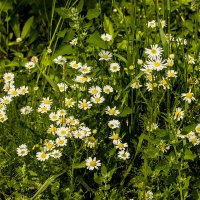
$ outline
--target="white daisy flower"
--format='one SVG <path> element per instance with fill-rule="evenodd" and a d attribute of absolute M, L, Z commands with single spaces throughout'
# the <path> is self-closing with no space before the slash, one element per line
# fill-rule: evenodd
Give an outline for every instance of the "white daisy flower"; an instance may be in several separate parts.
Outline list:
<path fill-rule="evenodd" d="M 78 43 L 78 38 L 74 38 L 74 39 L 70 41 L 70 44 L 74 46 L 76 46 Z"/>
<path fill-rule="evenodd" d="M 75 61 L 71 61 L 69 64 L 71 68 L 75 69 L 79 69 L 83 66 L 82 65 L 80 62 L 78 63 Z"/>
<path fill-rule="evenodd" d="M 18 156 L 22 156 L 23 157 L 27 155 L 28 153 L 27 145 L 25 144 L 20 145 L 17 149 L 17 152 Z"/>
<path fill-rule="evenodd" d="M 20 95 L 20 93 L 19 89 L 12 88 L 8 91 L 8 95 L 10 95 L 12 97 L 16 97 Z"/>
<path fill-rule="evenodd" d="M 46 106 L 51 106 L 53 104 L 53 100 L 51 99 L 49 98 L 51 97 L 43 97 L 43 100 L 42 98 L 41 104 L 48 105 Z"/>
<path fill-rule="evenodd" d="M 111 120 L 108 122 L 108 126 L 112 129 L 119 128 L 120 124 L 121 123 L 117 120 L 113 120 L 115 119 Z"/>
<path fill-rule="evenodd" d="M 86 137 L 90 136 L 91 134 L 91 129 L 87 127 L 83 126 L 81 126 L 80 129 L 81 130 L 83 131 Z"/>
<path fill-rule="evenodd" d="M 62 146 L 60 147 L 66 146 L 67 142 L 67 139 L 64 137 L 60 137 L 56 139 L 56 145 L 58 146 Z"/>
<path fill-rule="evenodd" d="M 51 121 L 57 121 L 59 119 L 59 115 L 54 112 L 50 113 L 49 117 Z"/>
<path fill-rule="evenodd" d="M 62 152 L 59 150 L 53 150 L 50 155 L 52 157 L 57 159 L 61 157 L 62 156 Z"/>
<path fill-rule="evenodd" d="M 101 37 L 102 40 L 108 42 L 112 40 L 112 35 L 110 35 L 106 33 L 104 34 L 102 34 Z"/>
<path fill-rule="evenodd" d="M 99 94 L 95 95 L 91 97 L 91 102 L 93 102 L 95 104 L 100 104 L 104 102 L 105 100 L 105 98 Z"/>
<path fill-rule="evenodd" d="M 158 57 L 154 60 L 150 60 L 146 62 L 149 67 L 153 70 L 160 71 L 165 68 L 166 68 L 167 64 L 164 62 L 166 61 L 164 61 L 159 57 Z"/>
<path fill-rule="evenodd" d="M 200 133 L 200 124 L 199 124 L 195 127 L 195 131 L 198 133 Z"/>
<path fill-rule="evenodd" d="M 141 83 L 137 80 L 138 81 L 134 81 L 131 85 L 131 88 L 136 89 L 138 89 L 143 86 L 139 84 Z"/>
<path fill-rule="evenodd" d="M 102 89 L 98 86 L 93 86 L 89 88 L 88 91 L 89 93 L 93 95 L 97 95 L 101 93 L 102 91 Z"/>
<path fill-rule="evenodd" d="M 92 105 L 90 101 L 87 102 L 86 99 L 81 100 L 83 101 L 79 101 L 78 107 L 81 109 L 85 110 L 90 109 Z"/>
<path fill-rule="evenodd" d="M 49 153 L 43 152 L 38 152 L 37 151 L 36 156 L 39 161 L 44 161 L 49 159 Z"/>
<path fill-rule="evenodd" d="M 33 110 L 33 108 L 29 106 L 26 106 L 20 109 L 21 114 L 25 115 L 30 114 Z"/>
<path fill-rule="evenodd" d="M 49 151 L 55 148 L 55 145 L 53 140 L 49 140 L 45 142 L 45 147 L 44 147 L 46 151 Z"/>
<path fill-rule="evenodd" d="M 73 135 L 76 139 L 77 138 L 81 139 L 85 137 L 85 134 L 83 130 L 75 130 L 77 131 L 73 131 Z"/>
<path fill-rule="evenodd" d="M 66 107 L 70 108 L 74 106 L 75 103 L 72 98 L 65 98 L 65 102 L 64 102 Z"/>
<path fill-rule="evenodd" d="M 38 108 L 38 112 L 42 113 L 46 113 L 51 109 L 50 105 L 40 104 Z"/>
<path fill-rule="evenodd" d="M 12 97 L 10 96 L 5 96 L 1 98 L 0 97 L 0 102 L 3 104 L 7 105 L 11 103 L 12 101 Z"/>
<path fill-rule="evenodd" d="M 28 88 L 28 86 L 21 86 L 19 89 L 19 93 L 20 95 L 24 95 L 29 93 Z"/>
<path fill-rule="evenodd" d="M 150 21 L 148 21 L 147 26 L 150 28 L 155 28 L 157 25 L 156 21 L 154 20 Z"/>
<path fill-rule="evenodd" d="M 103 92 L 107 94 L 108 94 L 113 92 L 113 88 L 109 85 L 107 85 L 103 87 Z"/>
<path fill-rule="evenodd" d="M 66 62 L 66 58 L 62 56 L 58 56 L 58 57 L 54 59 L 54 63 L 61 65 L 64 65 Z"/>
<path fill-rule="evenodd" d="M 191 103 L 191 101 L 195 100 L 194 94 L 189 91 L 188 93 L 183 93 L 180 95 L 184 98 L 182 99 L 186 101 L 189 103 Z"/>
<path fill-rule="evenodd" d="M 111 63 L 110 66 L 109 70 L 112 72 L 116 72 L 120 71 L 120 65 L 117 63 Z"/>
<path fill-rule="evenodd" d="M 88 76 L 78 75 L 80 76 L 78 76 L 75 78 L 75 82 L 83 83 L 88 82 L 92 81 L 90 80 L 92 79 Z"/>
<path fill-rule="evenodd" d="M 156 58 L 161 56 L 163 51 L 163 49 L 157 46 L 159 45 L 157 44 L 153 45 L 151 45 L 151 49 L 145 48 L 145 54 L 146 54 L 151 58 L 156 59 Z"/>
<path fill-rule="evenodd" d="M 189 142 L 190 142 L 195 146 L 200 144 L 200 139 L 195 136 L 191 136 L 190 138 L 189 136 Z"/>
<path fill-rule="evenodd" d="M 107 61 L 112 59 L 112 54 L 108 51 L 102 51 L 99 53 L 100 59 L 98 60 L 103 60 Z"/>
<path fill-rule="evenodd" d="M 177 72 L 174 70 L 168 70 L 167 73 L 167 77 L 170 78 L 176 78 L 177 76 Z"/>
<path fill-rule="evenodd" d="M 118 152 L 118 157 L 123 160 L 126 160 L 130 158 L 130 153 L 128 151 L 122 150 Z"/>
<path fill-rule="evenodd" d="M 35 67 L 35 63 L 31 61 L 29 63 L 28 61 L 25 65 L 25 68 L 31 70 L 29 69 L 33 69 Z"/>
<path fill-rule="evenodd" d="M 58 83 L 57 85 L 59 89 L 60 92 L 63 92 L 67 90 L 68 86 L 64 83 Z"/>
<path fill-rule="evenodd" d="M 100 160 L 96 160 L 96 157 L 92 158 L 93 157 L 88 157 L 90 158 L 86 159 L 86 165 L 87 169 L 91 170 L 98 169 L 101 165 L 101 164 Z"/>
<path fill-rule="evenodd" d="M 106 114 L 110 115 L 111 117 L 112 115 L 116 116 L 120 114 L 119 110 L 116 109 L 116 106 L 112 108 L 109 107 L 111 106 L 107 106 L 106 109 Z"/>
<path fill-rule="evenodd" d="M 5 83 L 9 83 L 14 81 L 14 74 L 12 73 L 5 73 L 3 77 L 3 78 L 5 82 Z"/>
<path fill-rule="evenodd" d="M 128 144 L 126 143 L 122 143 L 120 139 L 115 143 L 115 145 L 116 149 L 123 150 L 127 147 L 128 147 Z"/>
<path fill-rule="evenodd" d="M 63 137 L 68 137 L 70 134 L 69 130 L 70 132 L 70 128 L 66 127 L 59 127 L 61 128 L 57 128 L 56 133 L 58 136 Z"/>
<path fill-rule="evenodd" d="M 83 65 L 79 70 L 82 74 L 87 74 L 91 72 L 91 67 L 87 66 L 87 64 Z"/>
<path fill-rule="evenodd" d="M 190 55 L 188 55 L 187 58 L 188 64 L 195 64 L 195 59 Z"/>
<path fill-rule="evenodd" d="M 179 120 L 183 119 L 184 115 L 184 111 L 181 111 L 183 110 L 179 107 L 177 108 L 176 109 L 174 115 L 174 120 L 181 121 Z"/>

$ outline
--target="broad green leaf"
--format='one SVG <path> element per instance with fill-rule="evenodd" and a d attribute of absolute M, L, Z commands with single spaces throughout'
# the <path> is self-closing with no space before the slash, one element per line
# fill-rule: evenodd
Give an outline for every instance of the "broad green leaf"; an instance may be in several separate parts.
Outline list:
<path fill-rule="evenodd" d="M 34 17 L 33 16 L 29 18 L 26 22 L 22 30 L 22 31 L 21 35 L 22 39 L 26 38 L 30 30 L 34 20 Z"/>
<path fill-rule="evenodd" d="M 63 30 L 59 32 L 58 32 L 57 36 L 60 37 L 64 37 L 67 31 L 67 29 L 65 29 Z"/>
<path fill-rule="evenodd" d="M 58 96 L 59 91 L 58 87 L 54 81 L 50 79 L 50 77 L 43 72 L 42 73 L 43 75 L 47 81 L 52 87 L 56 93 L 55 93 L 58 98 Z"/>
<path fill-rule="evenodd" d="M 105 165 L 102 165 L 101 168 L 101 173 L 103 177 L 104 175 L 104 178 L 107 174 L 107 169 Z"/>
<path fill-rule="evenodd" d="M 127 64 L 128 62 L 124 57 L 118 54 L 114 53 L 113 55 L 117 57 L 121 60 Z"/>
<path fill-rule="evenodd" d="M 58 49 L 56 51 L 53 57 L 55 58 L 55 57 L 63 55 L 69 55 L 74 53 L 74 51 L 71 46 L 67 45 L 63 45 L 65 46 L 62 46 Z"/>
<path fill-rule="evenodd" d="M 101 39 L 99 34 L 97 31 L 92 34 L 90 36 L 87 41 L 89 43 L 93 45 L 93 46 L 97 46 L 97 47 L 105 49 L 106 45 L 105 47 L 105 42 Z"/>
<path fill-rule="evenodd" d="M 36 198 L 38 196 L 43 192 L 44 192 L 49 185 L 57 178 L 63 174 L 65 173 L 65 171 L 59 174 L 55 175 L 54 175 L 47 179 L 45 182 L 39 189 L 32 198 L 29 198 L 32 200 Z"/>
<path fill-rule="evenodd" d="M 90 20 L 94 18 L 97 18 L 100 14 L 101 13 L 99 9 L 89 9 L 87 13 L 86 18 Z"/>
<path fill-rule="evenodd" d="M 196 158 L 196 154 L 194 154 L 191 150 L 187 149 L 185 151 L 184 160 L 194 160 Z"/>
<path fill-rule="evenodd" d="M 1 0 L 0 3 L 0 12 L 3 12 L 1 11 L 6 12 L 9 10 L 12 10 L 13 9 L 12 2 L 13 1 L 5 0 Z"/>
<path fill-rule="evenodd" d="M 109 18 L 105 15 L 104 16 L 104 24 L 103 22 L 104 26 L 104 30 L 105 32 L 110 34 L 110 35 L 114 36 L 114 31 L 112 23 Z"/>
<path fill-rule="evenodd" d="M 193 124 L 189 125 L 185 127 L 183 127 L 182 132 L 187 132 L 187 133 L 191 131 L 194 131 L 196 126 L 198 126 L 196 124 Z"/>
<path fill-rule="evenodd" d="M 85 161 L 81 163 L 77 163 L 73 164 L 73 168 L 76 169 L 85 168 L 86 166 L 86 165 Z"/>
<path fill-rule="evenodd" d="M 134 158 L 135 159 L 141 148 L 143 141 L 145 137 L 145 133 L 144 132 L 140 135 L 139 139 L 136 151 Z"/>
<path fill-rule="evenodd" d="M 121 113 L 119 115 L 120 117 L 124 117 L 132 113 L 134 111 L 129 107 L 125 107 Z"/>
<path fill-rule="evenodd" d="M 78 9 L 79 13 L 82 11 L 84 4 L 84 0 L 80 0 L 77 6 L 77 11 Z"/>
<path fill-rule="evenodd" d="M 56 8 L 55 10 L 58 14 L 58 15 L 64 19 L 68 18 L 69 16 L 69 10 L 67 8 L 61 7 L 60 8 Z"/>

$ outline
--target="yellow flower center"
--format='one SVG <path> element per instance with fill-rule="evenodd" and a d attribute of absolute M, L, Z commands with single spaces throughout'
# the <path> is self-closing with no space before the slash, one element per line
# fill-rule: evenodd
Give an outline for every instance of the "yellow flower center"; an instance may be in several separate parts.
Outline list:
<path fill-rule="evenodd" d="M 50 104 L 51 103 L 50 100 L 46 99 L 46 101 L 45 99 L 43 103 L 46 104 Z"/>
<path fill-rule="evenodd" d="M 96 165 L 96 161 L 90 161 L 90 165 L 91 167 L 95 167 Z"/>
<path fill-rule="evenodd" d="M 124 144 L 123 143 L 119 143 L 118 146 L 120 148 L 124 148 Z"/>
<path fill-rule="evenodd" d="M 109 112 L 110 114 L 114 115 L 115 113 L 115 109 L 113 108 L 114 109 L 110 109 Z"/>
<path fill-rule="evenodd" d="M 82 105 L 83 108 L 85 108 L 89 105 L 85 102 L 83 102 Z"/>
<path fill-rule="evenodd" d="M 52 143 L 48 143 L 47 146 L 48 149 L 50 149 L 55 145 Z"/>
<path fill-rule="evenodd" d="M 157 61 L 155 61 L 153 65 L 155 66 L 153 67 L 160 67 L 161 65 L 161 63 Z"/>
<path fill-rule="evenodd" d="M 102 58 L 107 59 L 108 57 L 107 53 L 106 55 L 105 53 L 102 57 Z"/>
<path fill-rule="evenodd" d="M 118 134 L 115 134 L 112 136 L 113 140 L 118 140 L 119 138 Z"/>
<path fill-rule="evenodd" d="M 84 82 L 88 80 L 88 78 L 86 77 L 82 77 L 82 81 L 84 81 Z"/>
<path fill-rule="evenodd" d="M 156 54 L 157 53 L 156 49 L 152 49 L 151 52 L 152 54 Z"/>
<path fill-rule="evenodd" d="M 41 158 L 46 158 L 47 156 L 47 154 L 43 153 L 41 154 Z"/>
<path fill-rule="evenodd" d="M 193 95 L 193 93 L 189 93 L 191 92 L 187 93 L 186 92 L 186 97 L 190 99 L 192 99 Z"/>

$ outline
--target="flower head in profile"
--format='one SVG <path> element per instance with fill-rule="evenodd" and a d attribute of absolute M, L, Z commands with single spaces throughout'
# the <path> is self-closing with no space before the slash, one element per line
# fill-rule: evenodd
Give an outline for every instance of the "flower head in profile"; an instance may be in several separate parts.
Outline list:
<path fill-rule="evenodd" d="M 91 170 L 98 169 L 101 165 L 101 164 L 100 160 L 96 160 L 96 157 L 92 158 L 93 157 L 88 157 L 90 158 L 86 159 L 86 165 L 87 169 Z"/>
<path fill-rule="evenodd" d="M 29 63 L 28 61 L 25 65 L 25 68 L 31 70 L 29 69 L 33 69 L 35 67 L 35 63 L 31 61 Z"/>
<path fill-rule="evenodd" d="M 174 120 L 181 121 L 179 120 L 183 119 L 184 115 L 184 111 L 181 111 L 183 110 L 179 107 L 177 108 L 176 109 L 174 115 Z"/>
<path fill-rule="evenodd" d="M 26 115 L 30 114 L 33 110 L 33 108 L 29 106 L 26 106 L 20 109 L 21 114 Z"/>
<path fill-rule="evenodd" d="M 70 43 L 72 46 L 76 46 L 78 43 L 78 38 L 74 38 L 74 39 L 70 41 Z"/>
<path fill-rule="evenodd" d="M 112 59 L 112 54 L 108 51 L 102 51 L 99 53 L 100 59 L 98 60 L 103 60 L 107 61 Z"/>
<path fill-rule="evenodd" d="M 108 42 L 112 40 L 112 35 L 110 35 L 106 33 L 105 33 L 101 35 L 101 39 L 104 41 Z"/>
<path fill-rule="evenodd" d="M 54 63 L 61 65 L 64 65 L 66 62 L 66 58 L 62 56 L 58 56 L 58 57 L 54 59 Z"/>
<path fill-rule="evenodd" d="M 200 133 L 200 124 L 199 124 L 195 127 L 195 131 L 198 133 Z"/>

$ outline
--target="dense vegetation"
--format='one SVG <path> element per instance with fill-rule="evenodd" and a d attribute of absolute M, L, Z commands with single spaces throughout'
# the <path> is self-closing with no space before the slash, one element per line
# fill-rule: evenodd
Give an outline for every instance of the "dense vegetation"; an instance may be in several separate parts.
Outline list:
<path fill-rule="evenodd" d="M 63 199 L 68 200 L 91 199 L 126 200 L 130 199 L 147 200 L 156 200 L 171 199 L 175 200 L 200 199 L 199 161 L 200 157 L 200 89 L 199 84 L 200 78 L 200 4 L 199 0 L 91 0 L 0 0 L 0 131 L 0 199 L 4 200 L 39 199 Z"/>

